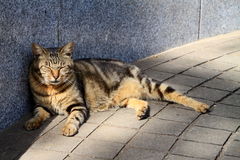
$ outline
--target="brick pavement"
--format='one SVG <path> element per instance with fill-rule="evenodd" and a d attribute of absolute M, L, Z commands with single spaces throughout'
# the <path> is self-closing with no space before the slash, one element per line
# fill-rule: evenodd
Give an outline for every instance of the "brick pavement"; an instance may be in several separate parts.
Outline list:
<path fill-rule="evenodd" d="M 240 67 L 240 30 L 236 32 L 202 40 L 178 47 L 138 61 L 134 63 L 142 69 L 147 75 L 171 85 L 175 88 L 189 96 L 207 103 L 211 106 L 211 112 L 204 114 L 200 114 L 189 108 L 186 108 L 180 105 L 165 102 L 149 101 L 151 109 L 149 118 L 144 120 L 138 121 L 135 117 L 135 111 L 130 109 L 115 109 L 105 112 L 97 113 L 93 113 L 87 122 L 80 129 L 78 134 L 73 137 L 66 137 L 62 136 L 61 130 L 67 118 L 63 116 L 56 116 L 46 121 L 40 129 L 32 131 L 24 131 L 23 126 L 24 122 L 31 117 L 31 114 L 27 115 L 16 123 L 0 133 L 0 159 L 5 160 L 18 159 L 27 160 L 38 159 L 43 160 L 47 159 L 52 160 L 99 160 L 106 159 L 139 160 L 144 159 L 155 160 L 199 160 L 203 159 L 216 160 L 235 160 L 240 159 Z"/>

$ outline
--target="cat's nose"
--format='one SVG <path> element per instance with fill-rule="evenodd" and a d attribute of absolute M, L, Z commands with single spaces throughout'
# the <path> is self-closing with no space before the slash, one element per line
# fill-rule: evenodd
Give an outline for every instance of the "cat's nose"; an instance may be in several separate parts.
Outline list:
<path fill-rule="evenodd" d="M 59 71 L 57 70 L 53 71 L 52 72 L 52 76 L 56 79 L 60 78 L 59 77 Z"/>

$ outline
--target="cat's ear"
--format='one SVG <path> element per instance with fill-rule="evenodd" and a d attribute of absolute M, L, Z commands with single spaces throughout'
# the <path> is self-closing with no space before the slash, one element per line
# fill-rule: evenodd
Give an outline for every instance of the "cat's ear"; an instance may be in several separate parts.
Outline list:
<path fill-rule="evenodd" d="M 74 42 L 70 42 L 64 46 L 60 49 L 60 53 L 64 55 L 62 56 L 72 57 L 74 46 Z"/>
<path fill-rule="evenodd" d="M 47 53 L 46 49 L 35 43 L 32 43 L 32 51 L 34 54 L 34 58 L 37 59 L 42 56 L 46 54 L 47 54 Z"/>

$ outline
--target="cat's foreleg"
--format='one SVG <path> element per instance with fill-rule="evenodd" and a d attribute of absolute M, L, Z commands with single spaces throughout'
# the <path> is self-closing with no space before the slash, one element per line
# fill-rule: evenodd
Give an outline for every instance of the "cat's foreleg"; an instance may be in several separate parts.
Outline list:
<path fill-rule="evenodd" d="M 209 107 L 207 104 L 200 102 L 188 97 L 183 95 L 175 90 L 169 86 L 162 84 L 161 84 L 159 88 L 160 90 L 161 95 L 164 100 L 175 102 L 182 105 L 190 107 L 196 110 L 197 112 L 204 113 L 208 111 Z"/>
<path fill-rule="evenodd" d="M 88 109 L 84 106 L 78 105 L 73 105 L 68 107 L 69 108 L 71 108 L 69 112 L 69 116 L 67 120 L 66 124 L 62 129 L 63 135 L 67 136 L 71 136 L 75 135 L 78 131 L 79 127 L 85 122 L 89 115 Z"/>
<path fill-rule="evenodd" d="M 30 119 L 30 120 L 25 123 L 25 129 L 28 130 L 33 130 L 39 128 L 42 124 L 42 122 L 51 116 L 51 112 L 45 108 L 40 106 L 37 106 L 34 111 L 34 117 Z"/>

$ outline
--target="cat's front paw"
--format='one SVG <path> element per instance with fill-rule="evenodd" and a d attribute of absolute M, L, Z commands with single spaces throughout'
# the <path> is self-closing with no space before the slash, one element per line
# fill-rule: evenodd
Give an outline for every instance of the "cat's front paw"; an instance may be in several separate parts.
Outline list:
<path fill-rule="evenodd" d="M 42 124 L 42 122 L 35 118 L 34 118 L 32 119 L 31 119 L 25 123 L 25 126 L 24 126 L 26 130 L 33 130 L 39 128 Z"/>
<path fill-rule="evenodd" d="M 78 131 L 78 127 L 77 129 L 76 125 L 72 124 L 66 124 L 62 129 L 63 135 L 68 136 L 69 137 L 70 136 L 74 136 Z"/>
<path fill-rule="evenodd" d="M 201 104 L 197 106 L 195 110 L 198 112 L 202 113 L 206 113 L 210 107 L 206 104 L 204 103 L 199 103 Z"/>

